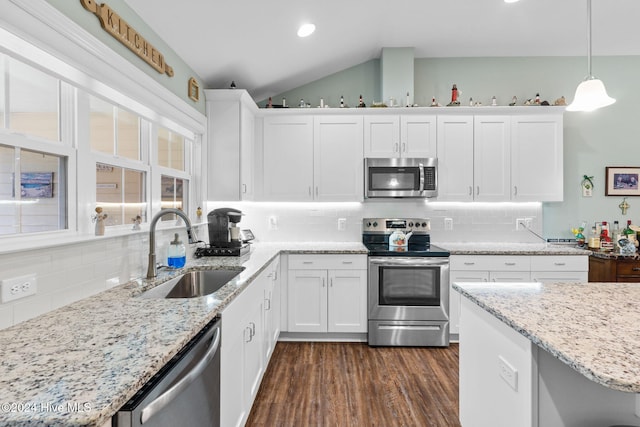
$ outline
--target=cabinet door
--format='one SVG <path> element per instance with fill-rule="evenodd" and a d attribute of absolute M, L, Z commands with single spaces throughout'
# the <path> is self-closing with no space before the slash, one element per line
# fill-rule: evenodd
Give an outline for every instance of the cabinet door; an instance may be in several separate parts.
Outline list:
<path fill-rule="evenodd" d="M 516 201 L 563 201 L 563 120 L 561 115 L 538 115 L 534 116 L 512 116 L 512 134 L 511 163 L 513 194 L 512 199 Z"/>
<path fill-rule="evenodd" d="M 471 201 L 473 197 L 473 116 L 439 116 L 437 123 L 438 183 L 438 200 Z"/>
<path fill-rule="evenodd" d="M 364 157 L 380 158 L 400 157 L 400 119 L 398 115 L 374 115 L 374 116 L 364 116 Z"/>
<path fill-rule="evenodd" d="M 241 116 L 240 125 L 240 196 L 242 200 L 252 200 L 254 196 L 254 170 L 255 172 L 254 157 L 255 127 L 255 119 L 249 108 L 245 105 L 241 105 L 240 116 Z"/>
<path fill-rule="evenodd" d="M 510 201 L 511 177 L 510 165 L 511 161 L 510 155 L 511 141 L 511 120 L 509 116 L 475 116 L 474 121 L 474 189 L 476 201 Z"/>
<path fill-rule="evenodd" d="M 262 320 L 263 287 L 259 281 L 254 282 L 224 309 L 222 313 L 221 366 L 221 425 L 230 426 L 243 426 L 247 418 L 261 379 L 264 367 L 262 352 L 263 335 Z"/>
<path fill-rule="evenodd" d="M 402 157 L 437 157 L 436 129 L 437 119 L 435 115 L 406 115 L 401 117 L 400 136 L 401 145 L 400 148 Z"/>
<path fill-rule="evenodd" d="M 451 287 L 450 288 L 450 305 L 449 309 L 450 329 L 450 334 L 459 334 L 460 310 L 460 294 Z M 452 284 L 456 282 L 488 282 L 489 278 L 489 274 L 488 271 L 456 271 L 450 270 L 450 283 Z"/>
<path fill-rule="evenodd" d="M 265 358 L 265 366 L 267 365 L 278 339 L 280 331 L 280 297 L 279 268 L 279 264 L 277 260 L 270 264 L 265 272 L 264 305 L 264 349 L 263 354 Z"/>
<path fill-rule="evenodd" d="M 277 117 L 264 117 L 263 142 L 264 197 L 268 200 L 293 201 L 309 201 L 313 199 L 313 122 L 311 116 L 295 116 Z"/>
<path fill-rule="evenodd" d="M 363 201 L 363 118 L 359 116 L 321 116 L 314 119 L 314 199 L 321 201 Z"/>
<path fill-rule="evenodd" d="M 327 332 L 327 277 L 326 270 L 289 270 L 288 275 L 288 332 Z"/>
<path fill-rule="evenodd" d="M 367 332 L 367 270 L 330 270 L 328 273 L 329 286 L 328 291 L 328 332 Z"/>

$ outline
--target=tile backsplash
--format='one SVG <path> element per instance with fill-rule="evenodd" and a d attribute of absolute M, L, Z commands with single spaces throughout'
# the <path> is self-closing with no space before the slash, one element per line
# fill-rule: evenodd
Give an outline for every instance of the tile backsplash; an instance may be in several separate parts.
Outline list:
<path fill-rule="evenodd" d="M 364 203 L 306 203 L 210 202 L 207 211 L 221 207 L 234 207 L 245 213 L 239 227 L 252 229 L 258 241 L 360 241 L 362 217 L 425 217 L 431 219 L 432 242 L 540 242 L 538 238 L 525 230 L 516 231 L 516 218 L 531 218 L 531 229 L 542 235 L 542 208 L 540 203 L 515 204 L 511 203 L 484 204 L 474 203 L 452 203 L 399 200 L 395 201 L 368 201 Z M 142 232 L 110 237 L 107 229 L 107 236 L 84 242 L 0 255 L 0 280 L 7 279 L 33 273 L 37 274 L 37 294 L 0 305 L 0 329 L 7 327 L 87 297 L 146 274 L 149 247 L 148 233 Z M 168 244 L 175 232 L 179 232 L 183 241 L 187 241 L 185 229 L 158 230 L 156 238 L 157 245 L 156 252 L 158 261 L 162 261 Z M 199 225 L 197 234 L 201 240 L 208 240 L 207 226 Z M 445 219 L 450 219 L 452 230 L 445 229 Z M 190 247 L 187 257 L 192 258 L 194 248 Z"/>

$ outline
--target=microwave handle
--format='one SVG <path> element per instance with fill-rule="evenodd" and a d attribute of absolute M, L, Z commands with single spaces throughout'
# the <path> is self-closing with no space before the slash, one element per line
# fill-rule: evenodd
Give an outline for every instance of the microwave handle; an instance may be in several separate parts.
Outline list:
<path fill-rule="evenodd" d="M 419 178 L 420 182 L 419 191 L 422 193 L 424 191 L 425 179 L 424 166 L 421 162 L 418 167 L 419 167 Z"/>

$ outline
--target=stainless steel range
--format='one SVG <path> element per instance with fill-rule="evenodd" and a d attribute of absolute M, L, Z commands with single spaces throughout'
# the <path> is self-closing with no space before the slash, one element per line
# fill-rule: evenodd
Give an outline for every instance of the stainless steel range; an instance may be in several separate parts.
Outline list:
<path fill-rule="evenodd" d="M 430 221 L 425 218 L 364 218 L 363 223 L 363 244 L 369 249 L 368 308 L 368 342 L 370 346 L 449 346 L 449 252 L 430 243 Z"/>

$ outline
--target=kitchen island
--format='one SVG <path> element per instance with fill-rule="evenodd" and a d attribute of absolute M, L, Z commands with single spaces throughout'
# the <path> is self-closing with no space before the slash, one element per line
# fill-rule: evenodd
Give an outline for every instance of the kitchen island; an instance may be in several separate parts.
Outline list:
<path fill-rule="evenodd" d="M 249 254 L 241 257 L 215 257 L 190 260 L 185 268 L 175 271 L 160 271 L 157 278 L 152 280 L 138 279 L 0 331 L 0 426 L 111 426 L 111 418 L 121 406 L 211 320 L 218 315 L 261 274 L 268 264 L 282 253 L 341 254 L 367 254 L 362 243 L 288 243 L 261 243 L 253 245 Z M 141 293 L 187 271 L 203 268 L 243 268 L 242 272 L 214 294 L 198 298 L 180 299 L 149 299 L 137 298 Z"/>
<path fill-rule="evenodd" d="M 463 427 L 486 426 L 560 426 L 603 427 L 617 424 L 640 425 L 638 396 L 640 385 L 640 284 L 624 283 L 455 283 L 454 288 L 463 296 L 460 330 L 460 418 Z"/>

